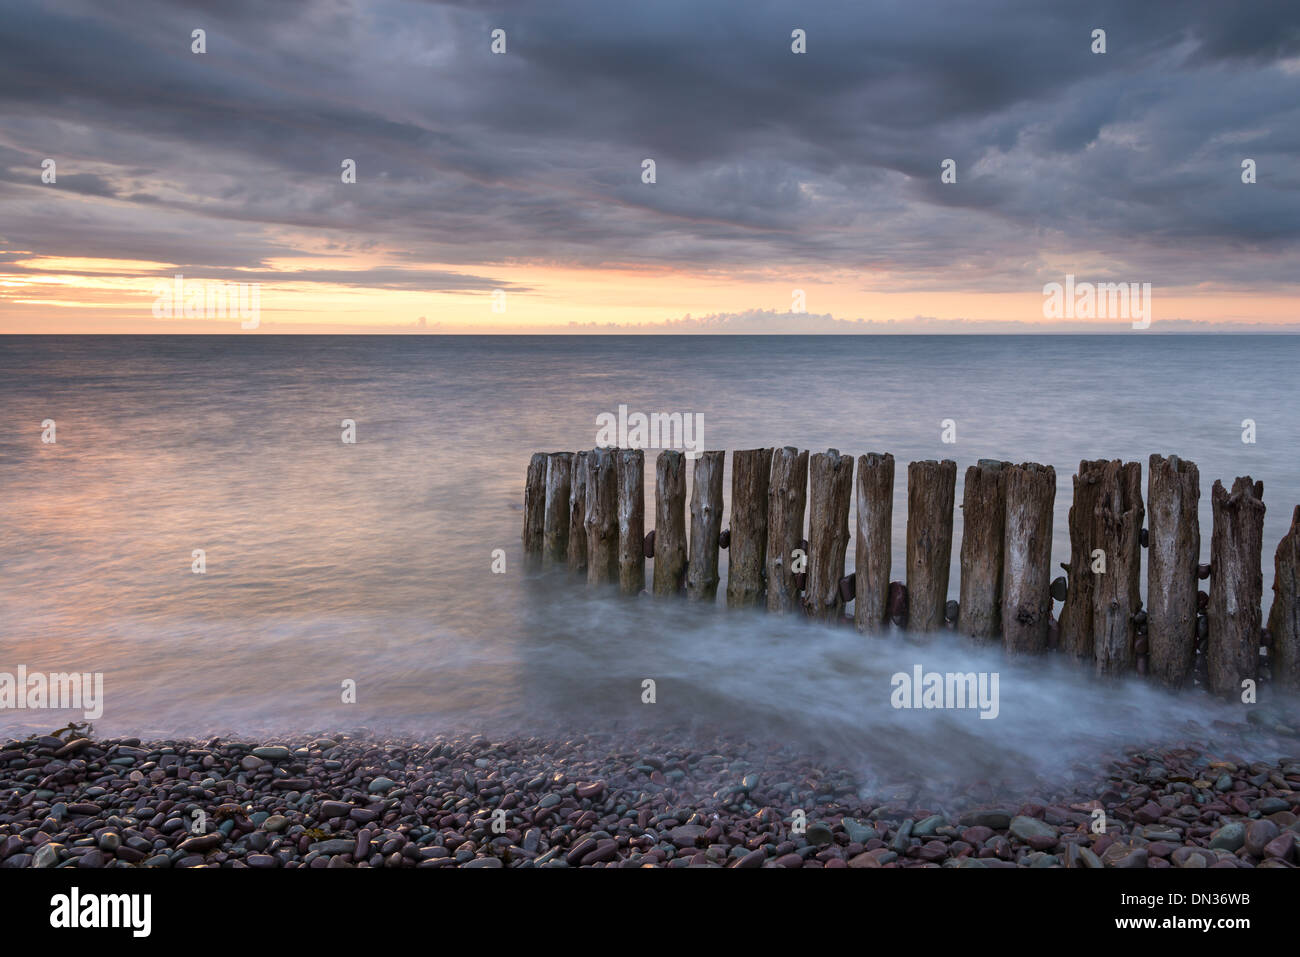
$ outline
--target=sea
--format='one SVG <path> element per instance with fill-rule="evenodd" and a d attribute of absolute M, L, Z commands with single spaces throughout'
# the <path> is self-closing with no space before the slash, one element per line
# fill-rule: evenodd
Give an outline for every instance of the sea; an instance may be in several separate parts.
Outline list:
<path fill-rule="evenodd" d="M 602 415 L 630 412 L 698 414 L 706 450 L 783 446 L 896 456 L 893 577 L 903 578 L 907 461 L 954 458 L 960 504 L 964 469 L 983 457 L 1054 465 L 1057 476 L 1052 568 L 1067 558 L 1072 477 L 1081 459 L 1120 458 L 1144 464 L 1152 453 L 1182 455 L 1201 468 L 1202 561 L 1209 561 L 1211 483 L 1247 474 L 1265 483 L 1264 613 L 1271 600 L 1272 554 L 1300 500 L 1300 337 L 1136 334 L 1113 336 L 0 336 L 0 671 L 102 673 L 104 700 L 95 731 L 140 736 L 262 734 L 353 728 L 417 736 L 470 730 L 490 735 L 571 734 L 653 727 L 719 731 L 832 750 L 864 765 L 911 764 L 958 774 L 1015 765 L 1047 770 L 1125 746 L 1186 740 L 1242 719 L 1242 707 L 1158 691 L 1138 679 L 1101 683 L 1054 660 L 1019 661 L 942 636 L 926 644 L 755 612 L 714 606 L 590 593 L 584 582 L 526 570 L 520 540 L 525 472 L 532 452 L 594 447 Z M 972 710 L 902 710 L 891 703 L 895 675 L 928 671 L 999 674 L 1000 705 L 993 721 Z M 59 727 L 80 713 L 0 709 L 0 735 Z M 949 596 L 958 596 L 961 510 L 957 508 Z M 653 525 L 654 450 L 647 450 L 647 530 Z"/>

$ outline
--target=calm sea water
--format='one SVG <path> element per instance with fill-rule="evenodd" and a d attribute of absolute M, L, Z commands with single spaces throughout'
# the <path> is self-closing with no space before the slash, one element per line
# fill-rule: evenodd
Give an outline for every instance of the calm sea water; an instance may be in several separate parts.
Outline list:
<path fill-rule="evenodd" d="M 788 621 L 646 601 L 593 600 L 580 585 L 526 578 L 519 562 L 523 478 L 531 451 L 592 447 L 599 413 L 617 410 L 703 412 L 705 447 L 731 450 L 772 444 L 896 455 L 894 575 L 902 578 L 907 460 L 954 457 L 960 476 L 980 457 L 1049 463 L 1059 472 L 1053 564 L 1068 557 L 1066 515 L 1079 459 L 1178 453 L 1201 466 L 1202 535 L 1208 561 L 1211 481 L 1249 474 L 1265 482 L 1266 605 L 1273 550 L 1300 498 L 1297 337 L 1164 337 L 1136 334 L 1112 337 L 3 337 L 0 353 L 0 669 L 104 671 L 107 705 L 99 730 L 195 733 L 365 726 L 427 732 L 465 726 L 492 731 L 601 728 L 659 720 L 712 727 L 737 721 L 750 733 L 809 737 L 869 750 L 991 757 L 970 743 L 986 739 L 1011 761 L 1068 760 L 1079 737 L 1176 736 L 1193 713 L 1136 684 L 1096 688 L 1042 665 L 1019 665 L 943 643 L 926 648 Z M 981 722 L 968 713 L 923 716 L 888 708 L 889 675 L 917 663 L 943 671 L 962 665 L 1002 671 L 1000 719 Z M 0 712 L 0 729 L 63 724 L 69 716 Z M 640 704 L 642 678 L 659 681 L 657 705 Z M 490 573 L 494 548 L 507 551 L 507 574 Z M 356 421 L 356 445 L 340 442 L 342 419 Z M 206 550 L 206 575 L 191 573 L 192 550 Z M 57 444 L 40 442 L 44 419 L 56 420 Z M 357 681 L 357 703 L 340 701 L 343 680 Z M 941 442 L 943 419 L 956 420 L 956 444 Z M 1257 422 L 1257 442 L 1242 443 L 1242 420 Z"/>

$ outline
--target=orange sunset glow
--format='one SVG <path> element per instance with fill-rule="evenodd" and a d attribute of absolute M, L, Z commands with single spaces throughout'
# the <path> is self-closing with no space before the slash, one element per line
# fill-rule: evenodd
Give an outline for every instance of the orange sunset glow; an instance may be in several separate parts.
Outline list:
<path fill-rule="evenodd" d="M 302 280 L 294 263 L 270 263 L 270 275 L 282 266 L 295 277 L 280 282 L 259 271 L 262 332 L 313 333 L 349 331 L 469 333 L 588 332 L 728 332 L 727 321 L 739 301 L 743 312 L 766 314 L 774 330 L 738 328 L 734 331 L 789 331 L 805 323 L 807 332 L 899 331 L 1048 331 L 1060 325 L 1043 317 L 1043 293 L 934 290 L 891 291 L 888 276 L 835 274 L 812 281 L 793 273 L 633 267 L 584 268 L 520 264 L 492 269 L 506 293 L 498 306 L 490 291 L 431 293 Z M 0 331 L 8 333 L 78 333 L 239 332 L 237 319 L 154 315 L 153 306 L 168 265 L 150 262 L 35 257 L 14 261 L 26 271 L 0 274 Z M 1212 328 L 1223 323 L 1286 327 L 1294 317 L 1295 302 L 1285 295 L 1239 294 L 1183 289 L 1154 294 L 1153 327 L 1173 319 L 1180 328 Z M 794 290 L 803 290 L 806 314 L 792 311 Z M 351 262 L 334 268 L 364 271 L 367 263 Z M 1115 325 L 1097 320 L 1097 331 L 1110 331 Z M 220 281 L 240 282 L 237 271 Z M 1070 331 L 1088 329 L 1081 319 Z"/>

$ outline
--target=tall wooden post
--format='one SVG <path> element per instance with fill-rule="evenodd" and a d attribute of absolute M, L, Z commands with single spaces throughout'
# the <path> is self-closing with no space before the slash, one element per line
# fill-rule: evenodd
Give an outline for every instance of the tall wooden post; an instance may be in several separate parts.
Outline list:
<path fill-rule="evenodd" d="M 569 527 L 569 500 L 571 493 L 571 478 L 573 455 L 567 451 L 548 454 L 545 485 L 543 566 L 548 568 L 566 565 L 567 560 Z"/>
<path fill-rule="evenodd" d="M 587 538 L 585 524 L 586 509 L 587 451 L 580 451 L 574 454 L 571 470 L 571 480 L 568 511 L 569 517 L 569 530 L 567 544 L 567 566 L 570 573 L 586 575 L 587 566 Z"/>
<path fill-rule="evenodd" d="M 1290 528 L 1278 545 L 1275 555 L 1275 575 L 1273 587 L 1273 601 L 1268 621 L 1272 644 L 1270 651 L 1273 681 L 1276 686 L 1288 691 L 1300 691 L 1300 506 L 1296 506 Z"/>
<path fill-rule="evenodd" d="M 799 589 L 795 576 L 793 553 L 802 543 L 808 472 L 808 453 L 791 446 L 774 450 L 769 488 L 768 541 L 766 562 L 767 607 L 770 612 L 787 613 L 800 607 Z"/>
<path fill-rule="evenodd" d="M 1164 457 L 1153 453 L 1149 459 L 1147 504 L 1148 510 L 1147 596 L 1149 673 L 1154 679 L 1171 688 L 1178 688 L 1190 683 L 1195 663 L 1197 620 L 1197 570 L 1201 544 L 1198 514 L 1199 471 L 1196 465 L 1177 456 Z"/>
<path fill-rule="evenodd" d="M 587 473 L 586 494 L 586 524 L 588 561 L 587 580 L 589 585 L 602 585 L 618 582 L 618 485 L 614 451 L 608 448 L 600 448 L 589 451 L 586 462 Z"/>
<path fill-rule="evenodd" d="M 844 604 L 839 584 L 844 575 L 846 551 L 849 539 L 848 519 L 853 491 L 853 458 L 831 448 L 825 453 L 814 454 L 810 459 L 809 560 L 804 605 L 809 616 L 815 619 L 836 621 L 841 617 Z"/>
<path fill-rule="evenodd" d="M 1056 478 L 1054 467 L 1025 463 L 1007 468 L 1005 482 L 1004 561 L 1002 603 L 1003 645 L 1008 652 L 1038 655 L 1047 649 L 1051 607 L 1050 584 L 1050 565 Z"/>
<path fill-rule="evenodd" d="M 768 494 L 772 455 L 772 448 L 735 451 L 732 456 L 731 534 L 728 564 L 727 601 L 728 607 L 752 607 L 764 604 L 766 588 L 764 566 L 766 555 L 768 531 Z"/>
<path fill-rule="evenodd" d="M 682 452 L 674 450 L 662 450 L 656 459 L 656 526 L 654 534 L 654 554 L 653 593 L 658 596 L 675 595 L 680 593 L 684 584 L 687 559 L 687 546 L 685 520 L 685 458 Z"/>
<path fill-rule="evenodd" d="M 888 602 L 892 555 L 892 518 L 895 462 L 892 454 L 870 453 L 859 457 L 857 464 L 856 499 L 855 592 L 854 620 L 857 630 L 866 633 L 879 633 L 886 629 L 889 616 Z"/>
<path fill-rule="evenodd" d="M 996 643 L 1002 641 L 1002 591 L 1004 560 L 1004 533 L 1006 522 L 1006 473 L 1012 463 L 993 460 L 980 460 L 978 464 L 968 467 L 965 476 L 963 498 L 963 529 L 960 556 L 961 575 L 957 632 L 982 642 Z"/>
<path fill-rule="evenodd" d="M 907 584 L 909 623 L 910 630 L 921 633 L 937 631 L 944 626 L 950 572 L 956 465 L 953 460 L 910 462 L 908 470 L 907 563 Z"/>
<path fill-rule="evenodd" d="M 1094 510 L 1093 546 L 1105 552 L 1105 572 L 1094 577 L 1093 612 L 1095 669 L 1099 675 L 1121 675 L 1133 671 L 1136 661 L 1134 616 L 1140 608 L 1140 590 L 1141 532 L 1144 516 L 1141 488 L 1141 466 L 1138 462 L 1123 463 L 1115 459 L 1104 466 L 1101 483 L 1102 490 Z"/>
<path fill-rule="evenodd" d="M 1095 542 L 1094 512 L 1102 492 L 1102 474 L 1108 460 L 1082 460 L 1073 479 L 1073 503 L 1067 515 L 1072 555 L 1067 569 L 1068 585 L 1059 623 L 1061 651 L 1076 663 L 1093 666 L 1095 655 L 1093 611 L 1096 574 L 1093 570 Z"/>
<path fill-rule="evenodd" d="M 907 616 L 910 632 L 935 632 L 944 627 L 944 607 L 948 601 L 948 578 L 953 556 L 953 505 L 957 487 L 957 463 L 950 458 L 937 463 L 932 459 L 927 462 L 915 462 L 907 464 Z"/>
<path fill-rule="evenodd" d="M 645 503 L 644 476 L 644 452 L 640 449 L 622 449 L 617 452 L 618 510 L 618 574 L 620 590 L 624 594 L 637 595 L 645 590 L 644 517 Z"/>
<path fill-rule="evenodd" d="M 718 565 L 720 532 L 723 516 L 723 479 L 725 451 L 705 451 L 695 460 L 691 496 L 691 523 L 686 586 L 687 599 L 694 601 L 715 601 L 720 578 Z"/>
<path fill-rule="evenodd" d="M 1241 680 L 1257 678 L 1260 640 L 1262 585 L 1262 535 L 1265 512 L 1263 484 L 1246 477 L 1237 477 L 1230 494 L 1217 479 L 1212 488 L 1213 526 L 1211 548 L 1211 569 L 1208 614 L 1209 621 L 1208 674 L 1211 692 L 1222 696 L 1237 697 L 1242 692 Z"/>
<path fill-rule="evenodd" d="M 530 459 L 526 479 L 524 499 L 524 520 L 521 538 L 522 543 L 525 568 L 535 568 L 541 565 L 544 548 L 545 493 L 547 462 L 547 453 L 534 453 Z"/>

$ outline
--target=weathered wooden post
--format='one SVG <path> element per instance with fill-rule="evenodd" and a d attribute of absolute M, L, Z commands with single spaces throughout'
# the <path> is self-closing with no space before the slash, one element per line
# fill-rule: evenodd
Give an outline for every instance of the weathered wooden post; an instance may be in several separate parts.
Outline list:
<path fill-rule="evenodd" d="M 770 612 L 787 613 L 800 607 L 799 588 L 795 579 L 793 552 L 802 546 L 808 472 L 808 453 L 791 446 L 774 450 L 769 488 L 768 538 L 766 562 L 767 607 Z"/>
<path fill-rule="evenodd" d="M 544 505 L 543 566 L 548 568 L 566 565 L 567 560 L 569 527 L 569 500 L 571 493 L 571 479 L 573 454 L 568 452 L 558 452 L 547 455 Z"/>
<path fill-rule="evenodd" d="M 1056 476 L 1054 468 L 1034 463 L 1010 465 L 1005 474 L 1005 509 L 1002 588 L 1002 620 L 1004 648 L 1011 653 L 1038 654 L 1047 650 L 1051 606 L 1050 585 L 1051 571 L 1050 567 Z"/>
<path fill-rule="evenodd" d="M 1300 690 L 1300 505 L 1294 509 L 1291 526 L 1278 545 L 1275 555 L 1275 578 L 1273 586 L 1273 601 L 1268 622 L 1272 643 L 1270 653 L 1273 681 L 1276 686 L 1291 691 Z"/>
<path fill-rule="evenodd" d="M 1211 570 L 1208 613 L 1209 622 L 1208 671 L 1210 690 L 1215 694 L 1233 697 L 1241 695 L 1243 679 L 1257 679 L 1260 638 L 1262 587 L 1262 536 L 1265 508 L 1262 498 L 1264 484 L 1247 477 L 1237 477 L 1230 494 L 1217 479 L 1212 487 L 1212 513 Z"/>
<path fill-rule="evenodd" d="M 1093 621 L 1093 609 L 1096 574 L 1093 570 L 1094 532 L 1094 512 L 1102 491 L 1102 471 L 1108 460 L 1081 460 L 1073 481 L 1073 502 L 1068 514 L 1068 523 L 1071 547 L 1071 558 L 1067 567 L 1068 585 L 1059 623 L 1060 637 L 1060 650 L 1076 663 L 1092 665 L 1095 657 L 1095 643 Z"/>
<path fill-rule="evenodd" d="M 908 505 L 906 550 L 909 629 L 921 633 L 937 631 L 944 626 L 950 571 L 956 467 L 954 460 L 910 462 L 908 469 Z"/>
<path fill-rule="evenodd" d="M 544 548 L 545 493 L 547 465 L 547 453 L 534 453 L 530 459 L 526 477 L 524 500 L 524 518 L 522 534 L 522 543 L 525 568 L 535 568 L 541 565 Z"/>
<path fill-rule="evenodd" d="M 764 603 L 766 589 L 764 567 L 767 546 L 768 524 L 768 494 L 772 455 L 772 448 L 735 451 L 732 457 L 731 533 L 728 564 L 727 601 L 728 607 L 753 607 Z"/>
<path fill-rule="evenodd" d="M 662 450 L 656 459 L 656 527 L 654 533 L 654 554 L 653 593 L 658 596 L 677 595 L 682 589 L 686 572 L 687 552 L 685 513 L 685 477 L 683 452 L 674 450 Z"/>
<path fill-rule="evenodd" d="M 569 500 L 569 528 L 567 544 L 567 567 L 570 572 L 585 575 L 587 567 L 587 538 L 585 524 L 586 509 L 587 451 L 580 451 L 574 454 L 571 470 L 571 480 Z"/>
<path fill-rule="evenodd" d="M 889 615 L 888 601 L 892 556 L 892 511 L 895 461 L 891 453 L 869 453 L 858 458 L 856 490 L 855 597 L 854 619 L 857 630 L 866 633 L 876 633 L 885 631 Z"/>
<path fill-rule="evenodd" d="M 1012 463 L 993 460 L 980 460 L 978 464 L 968 467 L 965 476 L 963 498 L 963 529 L 960 557 L 961 574 L 957 628 L 959 633 L 983 642 L 1000 642 L 1002 638 L 1002 586 L 1004 563 L 1004 533 L 1006 522 L 1006 473 Z"/>
<path fill-rule="evenodd" d="M 622 449 L 617 451 L 618 511 L 619 534 L 618 539 L 618 573 L 620 592 L 636 596 L 645 590 L 644 519 L 645 498 L 644 485 L 644 452 L 640 449 Z"/>
<path fill-rule="evenodd" d="M 691 522 L 686 585 L 687 599 L 693 601 L 715 601 L 720 578 L 718 566 L 720 534 L 723 516 L 723 478 L 725 458 L 725 451 L 706 451 L 699 454 L 694 465 L 691 501 Z"/>
<path fill-rule="evenodd" d="M 849 539 L 848 519 L 853 491 L 853 457 L 832 449 L 812 455 L 810 461 L 809 496 L 809 550 L 807 586 L 804 598 L 804 606 L 809 616 L 818 620 L 836 620 L 841 617 L 844 604 L 839 584 L 844 575 L 846 551 Z"/>
<path fill-rule="evenodd" d="M 588 559 L 587 580 L 589 585 L 602 585 L 617 582 L 619 577 L 618 486 L 614 451 L 608 448 L 598 448 L 589 452 L 586 461 L 587 476 L 586 489 L 586 526 Z"/>
<path fill-rule="evenodd" d="M 1100 485 L 1102 490 L 1094 509 L 1093 546 L 1104 551 L 1105 571 L 1095 577 L 1093 601 L 1094 651 L 1096 673 L 1100 675 L 1121 675 L 1133 671 L 1136 659 L 1134 616 L 1141 607 L 1140 594 L 1141 531 L 1145 514 L 1141 491 L 1141 463 L 1112 460 L 1103 467 Z"/>
<path fill-rule="evenodd" d="M 1199 489 L 1199 470 L 1195 464 L 1175 456 L 1152 454 L 1149 459 L 1147 504 L 1148 512 L 1148 568 L 1147 611 L 1150 676 L 1171 688 L 1179 688 L 1190 682 L 1195 662 L 1197 623 L 1197 568 L 1201 545 L 1198 513 Z"/>

